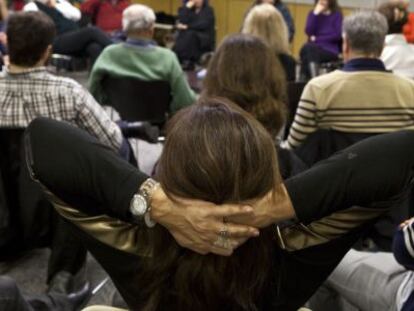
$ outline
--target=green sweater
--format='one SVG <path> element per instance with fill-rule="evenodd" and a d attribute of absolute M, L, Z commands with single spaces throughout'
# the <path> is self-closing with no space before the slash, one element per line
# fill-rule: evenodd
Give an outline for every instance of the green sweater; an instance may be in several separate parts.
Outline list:
<path fill-rule="evenodd" d="M 100 104 L 105 105 L 105 94 L 101 81 L 106 75 L 135 78 L 145 81 L 150 81 L 155 80 L 162 81 L 166 81 L 170 83 L 172 99 L 169 111 L 173 113 L 182 108 L 190 105 L 194 103 L 196 99 L 196 95 L 191 89 L 175 55 L 172 51 L 158 46 L 143 47 L 122 43 L 108 46 L 101 54 L 95 63 L 89 78 L 89 90 Z"/>

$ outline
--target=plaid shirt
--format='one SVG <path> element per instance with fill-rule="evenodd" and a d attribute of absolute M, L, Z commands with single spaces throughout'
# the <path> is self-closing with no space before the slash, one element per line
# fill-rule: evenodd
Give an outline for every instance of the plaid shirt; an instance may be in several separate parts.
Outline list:
<path fill-rule="evenodd" d="M 96 137 L 103 143 L 118 151 L 122 143 L 122 134 L 120 128 L 109 117 L 104 110 L 95 100 L 90 93 L 79 84 L 73 80 L 68 78 L 58 77 L 48 73 L 45 67 L 40 67 L 26 70 L 21 73 L 11 73 L 6 70 L 0 73 L 0 127 L 5 128 L 25 128 L 34 119 L 41 116 L 61 121 L 67 121 L 85 130 Z"/>

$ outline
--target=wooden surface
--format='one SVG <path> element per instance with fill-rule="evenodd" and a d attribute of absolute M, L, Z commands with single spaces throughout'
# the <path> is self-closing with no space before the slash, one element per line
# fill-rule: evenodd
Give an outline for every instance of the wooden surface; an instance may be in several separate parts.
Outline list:
<path fill-rule="evenodd" d="M 253 0 L 210 0 L 210 3 L 215 11 L 216 17 L 217 43 L 219 44 L 226 35 L 233 33 L 237 33 L 240 29 L 245 15 Z M 309 3 L 313 3 L 313 0 L 287 0 L 285 1 L 288 6 L 295 21 L 296 29 L 296 33 L 292 47 L 292 53 L 297 57 L 299 53 L 300 49 L 307 39 L 304 33 L 304 30 L 307 16 L 312 7 Z M 176 15 L 179 7 L 182 3 L 182 0 L 132 0 L 138 3 L 145 4 L 151 7 L 156 11 L 163 11 L 166 13 Z M 353 11 L 353 9 L 361 7 L 366 7 L 369 1 L 369 7 L 382 0 L 373 0 L 361 1 L 355 0 L 353 1 L 342 1 L 342 4 L 351 3 L 353 8 L 344 8 L 344 14 L 346 15 Z"/>

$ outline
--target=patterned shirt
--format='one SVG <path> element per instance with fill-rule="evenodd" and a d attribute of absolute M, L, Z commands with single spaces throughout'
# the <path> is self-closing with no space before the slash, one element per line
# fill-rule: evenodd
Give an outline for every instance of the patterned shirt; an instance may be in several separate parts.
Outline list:
<path fill-rule="evenodd" d="M 61 121 L 67 121 L 85 130 L 97 138 L 103 143 L 118 151 L 122 143 L 123 137 L 120 129 L 117 124 L 112 121 L 101 106 L 97 103 L 91 94 L 79 84 L 72 79 L 55 76 L 47 72 L 46 67 L 40 67 L 26 70 L 20 73 L 11 73 L 6 69 L 0 73 L 0 127 L 5 128 L 25 128 L 34 119 L 41 116 Z"/>

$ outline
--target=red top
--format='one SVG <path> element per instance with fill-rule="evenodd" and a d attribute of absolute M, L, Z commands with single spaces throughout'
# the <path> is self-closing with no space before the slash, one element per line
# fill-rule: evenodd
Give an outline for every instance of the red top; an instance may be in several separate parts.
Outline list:
<path fill-rule="evenodd" d="M 122 30 L 122 14 L 124 9 L 130 5 L 130 0 L 87 0 L 81 4 L 81 9 L 82 13 L 86 14 L 91 16 L 95 25 L 101 29 L 106 32 L 111 32 L 119 30 Z"/>
<path fill-rule="evenodd" d="M 414 13 L 409 13 L 408 20 L 407 24 L 404 27 L 403 32 L 406 38 L 409 43 L 414 43 Z"/>

